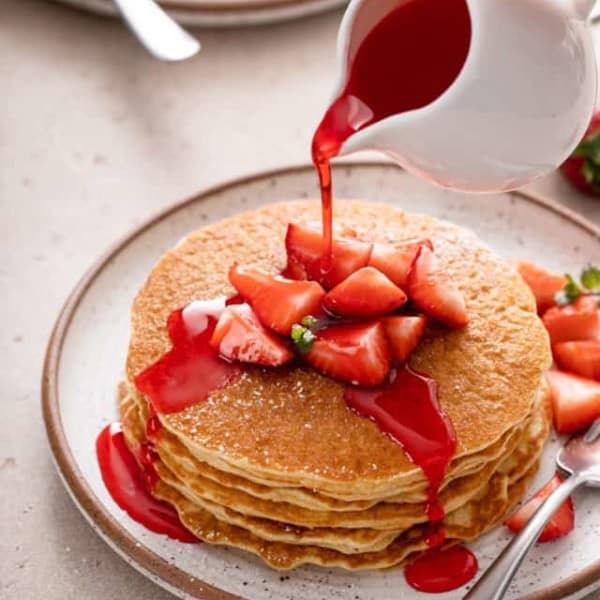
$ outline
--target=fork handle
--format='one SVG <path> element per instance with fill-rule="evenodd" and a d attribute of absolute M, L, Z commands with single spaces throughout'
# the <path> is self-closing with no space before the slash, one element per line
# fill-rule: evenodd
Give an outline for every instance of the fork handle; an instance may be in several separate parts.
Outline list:
<path fill-rule="evenodd" d="M 564 501 L 580 486 L 586 482 L 585 475 L 577 474 L 569 477 L 545 500 L 524 528 L 519 532 L 487 570 L 463 600 L 502 600 L 514 576 L 528 552 L 535 542 L 548 522 Z"/>

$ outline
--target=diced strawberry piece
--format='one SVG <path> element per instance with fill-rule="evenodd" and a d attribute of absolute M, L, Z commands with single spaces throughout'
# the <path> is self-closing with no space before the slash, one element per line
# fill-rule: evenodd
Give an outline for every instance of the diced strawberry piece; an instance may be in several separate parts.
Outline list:
<path fill-rule="evenodd" d="M 555 429 L 560 433 L 571 433 L 585 428 L 591 424 L 596 418 L 600 417 L 600 383 L 559 371 L 549 371 L 546 375 L 552 398 Z"/>
<path fill-rule="evenodd" d="M 406 294 L 381 272 L 372 267 L 363 267 L 351 275 L 335 287 L 325 296 L 324 303 L 325 308 L 336 315 L 366 318 L 381 316 L 390 313 L 406 303 L 407 299 Z"/>
<path fill-rule="evenodd" d="M 281 273 L 282 277 L 293 280 L 298 281 L 304 281 L 308 280 L 308 275 L 305 269 L 301 264 L 292 262 L 288 262 L 285 268 Z"/>
<path fill-rule="evenodd" d="M 401 363 L 406 362 L 410 355 L 418 345 L 424 333 L 426 325 L 426 318 L 422 316 L 390 316 L 382 320 L 387 337 L 390 343 L 393 358 L 396 362 Z"/>
<path fill-rule="evenodd" d="M 555 297 L 558 292 L 562 290 L 567 283 L 566 276 L 554 274 L 525 261 L 516 261 L 515 265 L 521 276 L 531 290 L 535 297 L 537 306 L 538 314 L 542 315 L 547 310 L 555 305 Z"/>
<path fill-rule="evenodd" d="M 322 314 L 321 306 L 325 293 L 320 284 L 314 281 L 296 281 L 268 274 L 259 270 L 233 266 L 229 273 L 229 278 L 232 284 L 243 298 L 250 304 L 254 312 L 263 325 L 283 335 L 289 335 L 293 325 L 309 315 L 316 316 Z"/>
<path fill-rule="evenodd" d="M 515 513 L 506 521 L 506 525 L 515 533 L 520 531 L 529 521 L 540 506 L 552 492 L 560 486 L 563 480 L 557 473 L 554 477 Z M 564 536 L 574 529 L 574 510 L 571 498 L 568 498 L 559 508 L 548 523 L 540 535 L 537 541 L 539 543 L 551 541 Z"/>
<path fill-rule="evenodd" d="M 450 278 L 438 265 L 435 255 L 427 246 L 420 246 L 408 278 L 407 292 L 410 298 L 425 314 L 454 327 L 463 327 L 469 322 L 463 295 Z"/>
<path fill-rule="evenodd" d="M 384 382 L 390 371 L 391 365 L 391 357 L 388 343 L 383 326 L 380 322 L 373 322 L 365 324 L 333 326 L 318 332 L 317 337 L 310 351 L 303 356 L 314 368 L 331 377 L 347 382 L 367 387 L 376 386 Z"/>
<path fill-rule="evenodd" d="M 568 342 L 564 342 L 554 345 L 553 350 L 555 361 L 560 369 L 566 371 L 577 374 L 583 377 L 600 381 L 600 339 L 588 340 Z"/>
<path fill-rule="evenodd" d="M 275 367 L 280 366 L 292 359 L 293 355 L 285 342 L 263 326 L 247 304 L 229 306 L 220 317 L 210 342 L 211 346 L 217 349 L 222 357 L 229 360 Z"/>
<path fill-rule="evenodd" d="M 325 273 L 321 269 L 324 246 L 323 234 L 315 230 L 291 223 L 288 227 L 285 241 L 288 260 L 287 273 L 305 273 L 308 279 L 318 281 L 327 289 L 334 287 L 360 268 L 367 266 L 372 248 L 371 244 L 355 240 L 338 238 L 333 240 L 331 268 Z"/>
<path fill-rule="evenodd" d="M 408 276 L 415 259 L 418 251 L 421 246 L 425 246 L 433 251 L 433 245 L 429 239 L 409 239 L 393 245 L 374 243 L 371 255 L 369 265 L 377 269 L 383 273 L 393 282 L 401 288 L 405 289 L 407 284 Z"/>
<path fill-rule="evenodd" d="M 600 318 L 596 299 L 590 296 L 581 296 L 572 304 L 560 307 L 556 306 L 545 312 L 542 319 L 548 331 L 553 345 L 561 342 L 591 339 L 598 337 L 600 330 Z"/>

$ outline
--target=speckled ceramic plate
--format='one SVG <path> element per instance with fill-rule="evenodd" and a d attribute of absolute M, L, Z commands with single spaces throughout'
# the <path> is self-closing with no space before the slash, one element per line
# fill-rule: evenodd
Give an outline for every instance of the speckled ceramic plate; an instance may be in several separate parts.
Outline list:
<path fill-rule="evenodd" d="M 157 259 L 190 230 L 232 214 L 272 202 L 316 195 L 316 176 L 307 165 L 258 175 L 216 187 L 170 208 L 131 233 L 100 258 L 76 288 L 63 309 L 49 345 L 44 374 L 43 408 L 49 438 L 59 471 L 73 499 L 98 534 L 135 567 L 178 596 L 213 599 L 246 598 L 254 600 L 329 599 L 382 600 L 416 598 L 422 596 L 406 586 L 401 568 L 385 572 L 355 573 L 304 566 L 282 577 L 245 552 L 205 545 L 184 545 L 143 529 L 116 506 L 103 486 L 95 456 L 94 440 L 104 425 L 116 418 L 114 385 L 122 376 L 129 331 L 129 308 L 133 297 Z M 355 197 L 391 203 L 411 212 L 428 213 L 472 228 L 504 257 L 526 257 L 556 271 L 575 271 L 588 260 L 600 264 L 600 232 L 593 225 L 545 200 L 522 193 L 474 196 L 437 189 L 389 164 L 349 163 L 336 166 L 334 175 L 337 197 Z M 600 580 L 600 507 L 598 492 L 584 490 L 576 495 L 576 530 L 566 538 L 535 548 L 521 569 L 507 598 L 550 599 L 580 597 Z M 502 526 L 471 545 L 485 568 L 510 538 Z M 549 479 L 558 440 L 550 442 L 535 487 Z M 438 597 L 443 600 L 462 597 L 464 589 Z"/>
<path fill-rule="evenodd" d="M 315 14 L 344 5 L 349 0 L 158 0 L 160 4 L 176 19 L 184 25 L 216 27 L 223 26 L 240 26 L 270 23 L 298 18 Z M 112 0 L 56 0 L 76 7 L 99 14 L 116 16 L 118 12 Z"/>

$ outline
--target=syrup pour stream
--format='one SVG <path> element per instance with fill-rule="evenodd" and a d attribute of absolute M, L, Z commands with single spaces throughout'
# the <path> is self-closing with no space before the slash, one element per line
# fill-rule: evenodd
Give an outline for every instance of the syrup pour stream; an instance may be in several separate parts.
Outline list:
<path fill-rule="evenodd" d="M 466 61 L 471 41 L 471 25 L 469 11 L 465 0 L 413 0 L 401 4 L 386 15 L 365 37 L 355 54 L 344 89 L 327 110 L 313 138 L 312 157 L 320 181 L 324 243 L 321 269 L 325 273 L 331 268 L 332 254 L 333 191 L 330 160 L 338 155 L 345 141 L 353 134 L 388 117 L 426 106 L 441 96 L 457 78 Z M 437 549 L 446 541 L 443 527 L 444 509 L 438 497 L 439 488 L 456 447 L 456 438 L 451 424 L 440 409 L 435 381 L 403 368 L 390 384 L 377 390 L 346 389 L 345 400 L 361 415 L 373 419 L 381 429 L 401 444 L 416 465 L 422 469 L 429 482 L 428 498 L 426 509 L 430 525 L 427 541 L 432 550 L 422 555 L 405 570 L 408 584 L 417 589 L 432 592 L 448 591 L 464 584 L 477 573 L 476 557 L 465 548 L 457 547 L 444 551 Z"/>
<path fill-rule="evenodd" d="M 426 106 L 441 96 L 457 78 L 466 61 L 471 41 L 471 22 L 466 0 L 412 0 L 402 3 L 381 19 L 362 41 L 350 66 L 348 79 L 343 90 L 326 112 L 314 135 L 312 143 L 312 158 L 319 176 L 322 200 L 324 245 L 323 269 L 328 270 L 331 264 L 332 232 L 332 202 L 331 159 L 338 155 L 345 141 L 353 134 L 388 117 Z"/>

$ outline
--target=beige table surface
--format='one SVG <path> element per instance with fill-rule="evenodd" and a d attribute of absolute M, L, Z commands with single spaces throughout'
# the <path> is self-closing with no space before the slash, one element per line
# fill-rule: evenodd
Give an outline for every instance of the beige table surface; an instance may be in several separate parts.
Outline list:
<path fill-rule="evenodd" d="M 236 176 L 307 160 L 311 133 L 328 97 L 333 75 L 335 35 L 340 12 L 289 24 L 245 30 L 199 31 L 205 50 L 191 62 L 175 65 L 159 64 L 148 57 L 118 22 L 94 17 L 52 4 L 30 0 L 0 0 L 0 299 L 2 378 L 0 405 L 0 598 L 37 599 L 98 599 L 143 598 L 147 600 L 171 597 L 123 563 L 90 529 L 67 496 L 53 468 L 40 413 L 39 381 L 46 340 L 61 304 L 82 273 L 112 241 L 156 211 L 207 186 Z M 535 186 L 600 223 L 600 202 L 581 197 L 554 175 Z"/>

